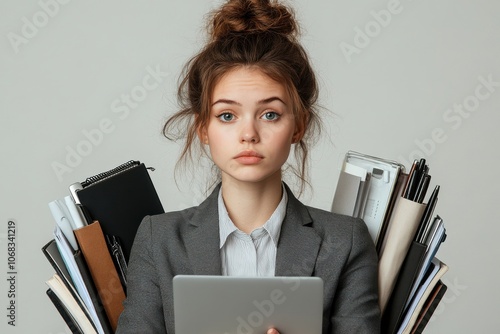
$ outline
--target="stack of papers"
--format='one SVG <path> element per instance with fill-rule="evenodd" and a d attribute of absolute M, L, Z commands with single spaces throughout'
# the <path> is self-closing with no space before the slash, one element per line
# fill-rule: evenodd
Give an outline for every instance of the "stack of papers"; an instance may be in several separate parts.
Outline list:
<path fill-rule="evenodd" d="M 425 204 L 424 202 L 431 178 L 425 159 L 415 160 L 407 174 L 404 165 L 397 162 L 351 151 L 348 151 L 344 159 L 333 201 L 331 211 L 337 213 L 364 219 L 379 256 L 379 301 L 382 314 L 382 333 L 403 333 L 422 332 L 434 310 L 447 289 L 440 279 L 449 268 L 436 257 L 439 247 L 446 237 L 446 231 L 443 220 L 439 215 L 433 216 L 441 186 L 437 185 Z"/>
<path fill-rule="evenodd" d="M 143 216 L 163 213 L 163 208 L 145 166 L 138 161 L 130 161 L 113 169 L 88 178 L 84 181 L 72 184 L 69 188 L 70 195 L 50 202 L 49 207 L 55 220 L 54 237 L 41 249 L 56 272 L 46 283 L 49 287 L 46 293 L 73 333 L 88 333 L 111 334 L 116 330 L 119 316 L 123 309 L 127 282 L 126 275 L 128 258 L 135 234 Z"/>

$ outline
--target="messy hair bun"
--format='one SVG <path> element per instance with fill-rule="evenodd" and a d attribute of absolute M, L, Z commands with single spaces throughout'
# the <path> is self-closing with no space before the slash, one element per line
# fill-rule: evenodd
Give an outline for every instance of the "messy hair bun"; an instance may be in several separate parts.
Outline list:
<path fill-rule="evenodd" d="M 232 34 L 248 33 L 271 32 L 277 33 L 294 38 L 298 32 L 298 28 L 293 15 L 293 10 L 275 1 L 265 0 L 230 0 L 219 9 L 213 13 L 213 21 L 209 23 L 209 32 L 212 40 L 216 40 L 224 38 Z"/>

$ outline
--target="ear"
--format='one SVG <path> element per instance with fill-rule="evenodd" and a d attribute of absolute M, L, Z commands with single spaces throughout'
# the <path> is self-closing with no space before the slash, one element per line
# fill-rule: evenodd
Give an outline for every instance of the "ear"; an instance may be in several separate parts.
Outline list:
<path fill-rule="evenodd" d="M 292 139 L 292 144 L 295 144 L 301 141 L 303 137 L 303 131 L 297 131 L 293 134 Z"/>
<path fill-rule="evenodd" d="M 305 131 L 305 126 L 302 122 L 298 122 L 296 125 L 294 133 L 292 137 L 292 144 L 295 144 L 299 142 L 303 139 Z"/>
<path fill-rule="evenodd" d="M 208 136 L 207 132 L 206 127 L 201 126 L 199 127 L 198 127 L 196 132 L 197 132 L 198 137 L 201 143 L 206 144 L 208 144 Z"/>

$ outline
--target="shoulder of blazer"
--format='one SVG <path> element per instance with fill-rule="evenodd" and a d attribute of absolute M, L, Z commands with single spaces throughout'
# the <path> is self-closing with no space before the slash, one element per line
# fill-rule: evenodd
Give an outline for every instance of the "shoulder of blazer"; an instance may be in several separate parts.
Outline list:
<path fill-rule="evenodd" d="M 189 225 L 198 226 L 206 222 L 218 222 L 218 195 L 220 187 L 220 183 L 205 200 L 197 206 L 192 207 L 177 211 L 172 211 L 156 215 L 150 216 L 151 222 L 161 228 L 164 225 L 174 224 L 175 225 L 185 225 L 187 222 Z"/>

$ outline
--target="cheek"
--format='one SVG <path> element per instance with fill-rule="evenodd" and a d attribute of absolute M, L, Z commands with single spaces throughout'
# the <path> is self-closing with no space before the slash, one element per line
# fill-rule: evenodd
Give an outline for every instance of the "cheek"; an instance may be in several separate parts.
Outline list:
<path fill-rule="evenodd" d="M 224 153 L 230 142 L 230 136 L 228 131 L 222 131 L 218 130 L 213 127 L 209 127 L 207 131 L 208 141 L 208 145 L 211 155 L 213 159 L 217 159 L 219 155 Z"/>
<path fill-rule="evenodd" d="M 207 136 L 209 140 L 214 142 L 219 141 L 222 136 L 224 136 L 225 132 L 221 129 L 220 130 L 220 125 L 213 121 L 209 123 L 207 127 Z"/>
<path fill-rule="evenodd" d="M 273 143 L 278 146 L 284 146 L 291 145 L 292 141 L 293 133 L 293 128 L 287 125 L 277 127 L 275 126 L 266 127 L 261 130 L 260 135 L 261 141 L 268 143 Z"/>
<path fill-rule="evenodd" d="M 291 143 L 294 130 L 294 126 L 290 120 L 287 119 L 282 122 L 268 124 L 261 127 L 259 134 L 261 141 L 272 143 Z"/>

